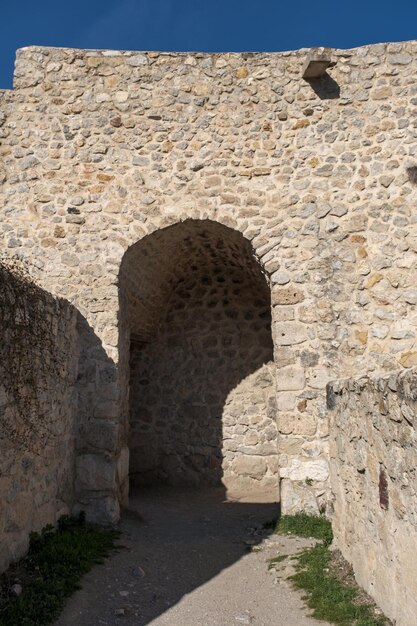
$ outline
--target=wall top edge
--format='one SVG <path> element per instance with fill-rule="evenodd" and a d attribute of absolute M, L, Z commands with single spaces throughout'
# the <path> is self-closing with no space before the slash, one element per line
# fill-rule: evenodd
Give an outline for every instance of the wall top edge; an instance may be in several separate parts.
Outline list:
<path fill-rule="evenodd" d="M 414 367 L 390 372 L 381 372 L 373 374 L 365 374 L 352 377 L 336 379 L 328 384 L 328 393 L 340 394 L 344 391 L 359 391 L 370 386 L 378 388 L 382 391 L 385 387 L 392 391 L 397 391 L 398 385 L 405 380 L 410 382 L 412 381 L 417 383 L 417 367 Z"/>
<path fill-rule="evenodd" d="M 396 73 L 399 67 L 410 64 L 417 56 L 417 40 L 407 42 L 372 44 L 350 49 L 342 49 L 319 47 L 280 52 L 164 52 L 68 48 L 64 47 L 30 46 L 18 49 L 16 55 L 14 78 L 14 89 L 32 88 L 42 82 L 49 73 L 51 82 L 77 80 L 81 74 L 95 76 L 99 65 L 127 66 L 134 74 L 148 72 L 151 76 L 155 66 L 169 67 L 175 71 L 189 65 L 189 70 L 193 72 L 193 66 L 210 76 L 213 71 L 224 72 L 229 65 L 235 69 L 243 68 L 242 73 L 246 71 L 245 66 L 272 72 L 285 71 L 287 67 L 300 64 L 299 76 L 307 79 L 316 76 L 317 66 L 325 60 L 325 69 L 347 65 L 357 66 L 374 65 L 384 62 L 394 65 Z M 294 79 L 294 67 L 291 67 L 292 79 Z M 257 75 L 258 79 L 266 77 Z"/>
<path fill-rule="evenodd" d="M 375 49 L 394 47 L 393 52 L 396 51 L 398 46 L 405 47 L 417 47 L 417 40 L 409 40 L 398 42 L 386 42 L 367 44 L 360 46 L 346 49 L 340 48 L 333 48 L 324 46 L 302 48 L 286 51 L 242 51 L 238 52 L 232 51 L 213 52 L 193 51 L 125 50 L 101 49 L 88 49 L 54 46 L 42 46 L 36 45 L 28 46 L 17 49 L 16 54 L 17 57 L 28 54 L 35 53 L 49 54 L 54 51 L 82 54 L 86 56 L 94 56 L 98 55 L 107 56 L 121 56 L 128 57 L 139 54 L 148 55 L 151 57 L 154 55 L 172 57 L 196 57 L 201 58 L 213 57 L 218 58 L 223 56 L 249 58 L 256 57 L 260 58 L 277 57 L 300 56 L 304 57 L 309 53 L 315 52 L 320 53 L 326 52 L 341 56 L 349 56 L 355 53 L 361 53 L 366 54 Z"/>

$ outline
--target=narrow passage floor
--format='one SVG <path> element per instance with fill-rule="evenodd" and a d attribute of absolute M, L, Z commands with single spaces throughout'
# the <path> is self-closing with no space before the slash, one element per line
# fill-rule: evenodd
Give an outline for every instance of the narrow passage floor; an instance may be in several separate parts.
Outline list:
<path fill-rule="evenodd" d="M 327 626 L 309 617 L 300 596 L 286 580 L 278 580 L 276 575 L 268 569 L 268 560 L 280 554 L 294 553 L 307 543 L 303 539 L 269 536 L 262 526 L 277 515 L 277 503 L 245 502 L 241 499 L 225 503 L 222 491 L 175 491 L 171 490 L 139 491 L 131 495 L 130 506 L 121 524 L 122 532 L 121 543 L 126 547 L 89 573 L 83 581 L 83 588 L 70 599 L 56 626 L 238 626 L 244 624 L 257 626 Z"/>

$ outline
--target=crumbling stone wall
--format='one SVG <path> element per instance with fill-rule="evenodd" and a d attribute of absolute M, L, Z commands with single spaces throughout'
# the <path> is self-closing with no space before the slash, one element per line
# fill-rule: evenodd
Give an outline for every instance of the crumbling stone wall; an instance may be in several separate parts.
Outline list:
<path fill-rule="evenodd" d="M 1 496 L 0 519 L 0 571 L 26 551 L 30 531 L 40 531 L 46 524 L 54 524 L 61 515 L 70 513 L 74 503 L 76 393 L 74 388 L 77 372 L 76 311 L 65 301 L 55 298 L 33 285 L 28 285 L 25 279 L 0 265 L 0 492 Z"/>
<path fill-rule="evenodd" d="M 332 519 L 336 544 L 353 567 L 358 583 L 373 596 L 386 615 L 393 619 L 398 626 L 407 626 L 415 623 L 417 612 L 417 567 L 415 553 L 417 538 L 417 477 L 416 473 L 417 417 L 417 371 L 412 369 L 386 377 L 359 378 L 333 383 L 329 388 L 329 399 L 331 407 L 331 444 L 330 449 L 332 490 L 334 498 L 334 513 Z"/>
<path fill-rule="evenodd" d="M 114 519 L 127 496 L 128 392 L 129 327 L 119 309 L 118 275 L 126 251 L 151 234 L 188 219 L 213 221 L 237 231 L 249 242 L 270 283 L 283 511 L 290 512 L 303 507 L 317 512 L 329 494 L 328 441 L 329 431 L 323 390 L 329 380 L 368 371 L 387 372 L 416 363 L 415 276 L 417 244 L 414 189 L 405 169 L 416 162 L 416 41 L 399 44 L 381 44 L 350 50 L 331 50 L 334 65 L 322 79 L 305 81 L 300 75 L 309 50 L 272 54 L 184 54 L 90 51 L 34 47 L 18 50 L 13 93 L 3 97 L 1 130 L 0 241 L 6 252 L 31 258 L 45 288 L 75 303 L 99 342 L 86 351 L 85 374 L 80 409 L 85 418 L 80 466 L 83 478 L 82 503 L 91 517 Z M 94 446 L 99 420 L 115 433 Z"/>

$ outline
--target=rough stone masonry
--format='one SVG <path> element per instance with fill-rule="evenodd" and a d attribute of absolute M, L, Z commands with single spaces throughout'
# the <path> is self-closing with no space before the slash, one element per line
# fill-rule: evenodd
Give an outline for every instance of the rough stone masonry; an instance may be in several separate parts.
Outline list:
<path fill-rule="evenodd" d="M 329 504 L 329 428 L 325 391 L 328 381 L 359 374 L 399 371 L 416 365 L 416 278 L 417 236 L 416 189 L 407 168 L 417 166 L 417 118 L 416 41 L 327 51 L 333 63 L 321 77 L 304 79 L 301 74 L 310 50 L 281 53 L 213 54 L 148 53 L 31 47 L 17 51 L 14 90 L 0 92 L 0 238 L 3 256 L 27 259 L 36 282 L 52 294 L 68 301 L 79 311 L 75 439 L 74 502 L 96 520 L 116 520 L 127 497 L 129 464 L 135 480 L 195 484 L 222 481 L 226 489 L 280 489 L 283 512 L 318 511 Z"/>
<path fill-rule="evenodd" d="M 362 377 L 333 383 L 330 388 L 333 400 L 330 446 L 332 489 L 335 501 L 332 522 L 336 544 L 352 564 L 358 581 L 376 600 L 385 613 L 399 626 L 417 625 L 417 565 L 415 555 L 417 536 L 417 478 L 416 474 L 417 370 L 413 369 L 383 377 Z"/>

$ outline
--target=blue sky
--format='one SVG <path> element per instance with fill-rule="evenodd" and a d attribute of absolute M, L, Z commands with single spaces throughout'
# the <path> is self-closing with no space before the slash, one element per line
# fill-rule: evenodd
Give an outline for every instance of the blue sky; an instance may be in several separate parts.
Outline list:
<path fill-rule="evenodd" d="M 15 49 L 31 45 L 142 50 L 263 51 L 279 51 L 313 46 L 348 47 L 384 41 L 398 41 L 417 38 L 417 0 L 184 0 L 60 0 L 0 0 L 0 88 L 11 87 Z"/>

